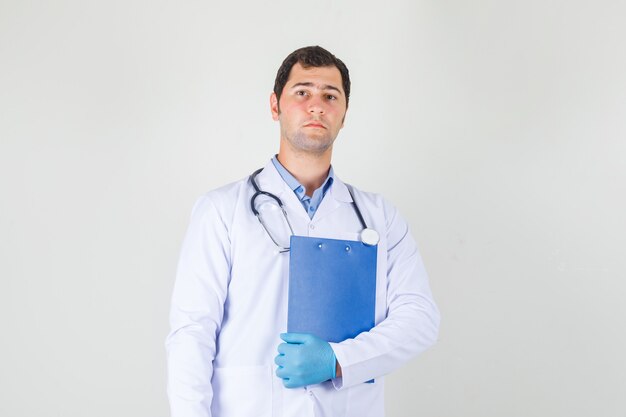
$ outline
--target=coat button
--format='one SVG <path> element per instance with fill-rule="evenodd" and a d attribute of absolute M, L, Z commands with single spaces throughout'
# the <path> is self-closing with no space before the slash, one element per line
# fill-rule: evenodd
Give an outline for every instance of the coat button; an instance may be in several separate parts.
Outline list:
<path fill-rule="evenodd" d="M 315 230 L 315 228 L 314 224 L 310 224 L 309 227 L 309 228 L 313 230 L 314 228 Z"/>

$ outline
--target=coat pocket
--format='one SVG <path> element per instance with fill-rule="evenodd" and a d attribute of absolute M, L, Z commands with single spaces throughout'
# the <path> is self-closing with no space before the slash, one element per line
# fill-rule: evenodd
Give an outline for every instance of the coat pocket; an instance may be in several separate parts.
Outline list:
<path fill-rule="evenodd" d="M 250 416 L 261 417 L 271 417 L 272 413 L 272 368 L 268 366 L 252 366 L 248 367 L 229 367 L 215 368 L 212 380 L 213 389 L 212 414 L 217 417 L 246 417 Z"/>

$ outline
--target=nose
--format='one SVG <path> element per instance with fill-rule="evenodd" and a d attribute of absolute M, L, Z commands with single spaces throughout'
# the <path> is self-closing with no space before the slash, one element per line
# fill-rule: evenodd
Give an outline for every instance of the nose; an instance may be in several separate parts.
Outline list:
<path fill-rule="evenodd" d="M 320 97 L 316 96 L 310 97 L 308 111 L 313 114 L 324 114 L 325 110 L 325 106 L 323 101 Z"/>

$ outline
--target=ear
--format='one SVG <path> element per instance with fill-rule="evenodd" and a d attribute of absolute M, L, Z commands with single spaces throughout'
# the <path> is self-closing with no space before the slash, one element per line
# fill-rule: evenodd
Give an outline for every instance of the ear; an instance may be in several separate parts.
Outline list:
<path fill-rule="evenodd" d="M 272 114 L 272 118 L 275 122 L 279 120 L 279 112 L 278 99 L 275 93 L 276 92 L 272 92 L 270 96 L 270 109 Z"/>

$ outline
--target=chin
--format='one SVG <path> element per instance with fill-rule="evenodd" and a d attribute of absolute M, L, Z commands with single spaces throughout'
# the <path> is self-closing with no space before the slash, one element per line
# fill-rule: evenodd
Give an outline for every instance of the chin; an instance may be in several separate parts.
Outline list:
<path fill-rule="evenodd" d="M 304 134 L 299 132 L 292 137 L 290 141 L 293 147 L 298 150 L 307 152 L 322 153 L 332 146 L 334 139 L 329 137 L 327 134 L 323 135 L 316 135 Z"/>
<path fill-rule="evenodd" d="M 332 144 L 330 143 L 311 142 L 309 143 L 301 143 L 296 145 L 295 148 L 301 151 L 311 153 L 322 154 L 330 148 Z"/>

